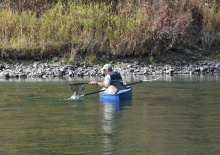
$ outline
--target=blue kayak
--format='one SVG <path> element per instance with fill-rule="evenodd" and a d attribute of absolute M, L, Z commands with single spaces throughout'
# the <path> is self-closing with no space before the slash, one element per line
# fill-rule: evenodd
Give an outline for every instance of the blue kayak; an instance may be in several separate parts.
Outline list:
<path fill-rule="evenodd" d="M 110 94 L 103 92 L 98 93 L 100 94 L 100 99 L 103 100 L 116 101 L 120 101 L 132 98 L 132 88 L 129 86 L 128 85 L 126 89 L 119 90 L 117 91 L 119 92 Z"/>

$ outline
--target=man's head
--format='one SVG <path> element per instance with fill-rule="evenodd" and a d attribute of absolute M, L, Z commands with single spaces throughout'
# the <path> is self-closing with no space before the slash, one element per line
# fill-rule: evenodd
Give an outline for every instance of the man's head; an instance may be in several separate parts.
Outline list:
<path fill-rule="evenodd" d="M 111 71 L 112 71 L 112 66 L 109 64 L 105 64 L 101 70 L 102 74 L 105 74 Z"/>

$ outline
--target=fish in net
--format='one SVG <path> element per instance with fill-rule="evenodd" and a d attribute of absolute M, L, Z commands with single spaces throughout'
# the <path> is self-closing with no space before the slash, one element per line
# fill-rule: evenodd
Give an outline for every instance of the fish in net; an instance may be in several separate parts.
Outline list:
<path fill-rule="evenodd" d="M 73 84 L 70 84 L 70 86 L 72 93 L 72 97 L 70 98 L 76 99 L 83 95 L 84 90 L 87 83 L 77 83 Z"/>

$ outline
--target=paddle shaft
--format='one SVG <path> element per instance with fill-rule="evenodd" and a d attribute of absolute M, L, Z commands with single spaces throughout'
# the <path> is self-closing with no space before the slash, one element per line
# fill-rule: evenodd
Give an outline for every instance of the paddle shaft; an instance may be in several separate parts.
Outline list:
<path fill-rule="evenodd" d="M 148 82 L 153 81 L 158 79 L 160 78 L 155 78 L 157 79 L 147 80 L 142 80 L 144 81 L 140 80 L 140 81 L 128 84 L 126 85 L 131 85 L 140 83 L 144 82 Z"/>
<path fill-rule="evenodd" d="M 81 96 L 85 96 L 95 94 L 103 91 L 105 90 L 101 90 L 99 91 L 98 91 L 86 94 L 85 94 Z M 138 81 L 138 82 L 127 84 L 128 85 L 126 86 L 131 85 L 144 82 L 145 81 Z"/>
<path fill-rule="evenodd" d="M 133 83 L 127 84 L 127 86 L 130 85 L 136 84 L 144 82 L 145 81 L 137 81 L 139 82 L 135 82 Z"/>
<path fill-rule="evenodd" d="M 101 90 L 99 91 L 94 92 L 90 93 L 88 93 L 80 96 L 86 96 L 98 93 L 103 91 L 105 90 Z M 147 81 L 149 80 L 143 80 L 145 81 L 140 81 L 132 83 L 125 85 L 127 86 L 140 83 Z M 75 84 L 71 84 L 69 85 L 73 85 L 86 84 L 90 84 L 88 83 L 77 83 Z M 150 79 L 149 81 L 151 81 Z"/>
<path fill-rule="evenodd" d="M 99 91 L 94 92 L 90 93 L 88 93 L 80 96 L 85 96 L 98 93 L 103 91 L 105 90 L 101 90 Z"/>

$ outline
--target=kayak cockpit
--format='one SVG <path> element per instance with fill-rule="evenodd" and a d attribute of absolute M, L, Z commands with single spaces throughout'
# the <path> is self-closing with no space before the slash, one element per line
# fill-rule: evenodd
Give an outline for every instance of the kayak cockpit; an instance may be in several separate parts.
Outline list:
<path fill-rule="evenodd" d="M 99 93 L 100 95 L 100 99 L 105 100 L 116 101 L 120 101 L 132 98 L 132 88 L 129 86 L 128 85 L 126 89 L 119 90 L 115 93 L 106 93 L 103 91 Z"/>

